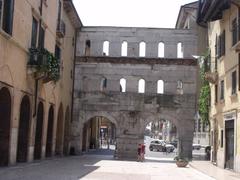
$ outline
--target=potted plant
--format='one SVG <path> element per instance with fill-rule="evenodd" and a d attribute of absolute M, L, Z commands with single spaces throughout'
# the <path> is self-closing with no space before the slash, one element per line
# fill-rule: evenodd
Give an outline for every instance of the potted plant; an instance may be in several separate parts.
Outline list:
<path fill-rule="evenodd" d="M 173 159 L 176 161 L 176 165 L 179 167 L 186 167 L 188 164 L 188 160 L 182 157 L 178 156 L 177 156 Z"/>

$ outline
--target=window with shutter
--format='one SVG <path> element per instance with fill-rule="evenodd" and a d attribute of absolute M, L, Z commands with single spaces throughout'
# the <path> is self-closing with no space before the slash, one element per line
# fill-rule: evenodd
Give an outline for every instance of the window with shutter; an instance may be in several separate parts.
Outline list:
<path fill-rule="evenodd" d="M 223 79 L 220 83 L 220 99 L 223 100 L 224 100 L 224 81 Z"/>
<path fill-rule="evenodd" d="M 45 36 L 45 31 L 43 27 L 42 26 L 39 30 L 39 34 L 38 45 L 39 48 L 44 48 Z"/>
<path fill-rule="evenodd" d="M 59 46 L 57 44 L 55 47 L 55 56 L 60 63 L 61 57 L 61 50 Z"/>
<path fill-rule="evenodd" d="M 220 52 L 221 56 L 223 56 L 225 55 L 225 30 L 224 30 L 221 35 L 221 54 Z"/>
<path fill-rule="evenodd" d="M 237 82 L 236 71 L 235 71 L 233 72 L 232 73 L 232 94 L 236 94 L 237 86 Z"/>
<path fill-rule="evenodd" d="M 31 42 L 31 46 L 32 48 L 36 48 L 37 42 L 38 28 L 38 22 L 33 16 L 32 25 L 32 31 Z"/>
<path fill-rule="evenodd" d="M 237 29 L 237 19 L 235 18 L 232 22 L 232 46 L 234 46 L 237 42 L 238 37 L 237 36 L 237 32 L 238 34 Z"/>
<path fill-rule="evenodd" d="M 2 25 L 2 20 L 3 14 L 2 16 L 3 12 L 3 5 L 4 1 L 2 0 L 0 0 L 0 28 Z"/>
<path fill-rule="evenodd" d="M 215 88 L 215 103 L 219 102 L 218 101 L 218 85 L 216 83 Z"/>
<path fill-rule="evenodd" d="M 7 33 L 11 35 L 12 35 L 13 18 L 14 6 L 14 0 L 5 0 L 3 1 L 2 16 L 2 29 Z"/>

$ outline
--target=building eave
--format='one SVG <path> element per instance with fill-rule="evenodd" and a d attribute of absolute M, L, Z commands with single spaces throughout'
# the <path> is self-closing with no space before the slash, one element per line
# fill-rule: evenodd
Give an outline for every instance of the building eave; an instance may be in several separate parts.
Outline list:
<path fill-rule="evenodd" d="M 75 28 L 81 28 L 83 25 L 80 18 L 74 5 L 72 1 L 73 0 L 64 0 L 63 3 L 64 3 L 63 5 L 64 9 L 66 12 L 71 21 L 71 22 Z"/>

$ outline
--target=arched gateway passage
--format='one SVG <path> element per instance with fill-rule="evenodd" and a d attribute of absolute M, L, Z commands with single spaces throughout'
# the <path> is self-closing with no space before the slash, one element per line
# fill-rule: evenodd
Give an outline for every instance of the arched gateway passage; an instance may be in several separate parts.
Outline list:
<path fill-rule="evenodd" d="M 17 154 L 17 162 L 26 162 L 27 160 L 28 148 L 29 136 L 30 118 L 30 101 L 28 96 L 27 95 L 23 97 L 20 108 L 20 115 L 18 133 L 18 137 Z"/>
<path fill-rule="evenodd" d="M 9 155 L 9 147 L 10 133 L 10 129 L 11 111 L 11 98 L 9 90 L 7 88 L 4 88 L 0 89 L 0 129 L 0 166 L 4 166 L 8 165 Z"/>
<path fill-rule="evenodd" d="M 82 151 L 87 151 L 91 149 L 108 149 L 115 150 L 116 134 L 116 125 L 107 118 L 102 116 L 96 116 L 92 118 L 91 118 L 86 122 L 85 122 L 83 127 L 82 144 Z"/>
<path fill-rule="evenodd" d="M 177 153 L 178 149 L 177 144 L 178 146 L 178 138 L 177 129 L 175 125 L 170 121 L 163 119 L 159 119 L 161 120 L 156 120 L 151 122 L 146 126 L 144 134 L 144 143 L 146 148 L 145 150 L 146 154 L 145 155 L 146 159 L 151 158 L 169 158 L 173 160 Z"/>

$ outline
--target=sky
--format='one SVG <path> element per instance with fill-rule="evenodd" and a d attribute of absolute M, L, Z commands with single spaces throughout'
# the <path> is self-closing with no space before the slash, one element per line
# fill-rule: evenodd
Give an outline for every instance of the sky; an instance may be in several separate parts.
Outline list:
<path fill-rule="evenodd" d="M 169 28 L 174 28 L 178 15 L 181 5 L 189 3 L 194 2 L 194 0 L 73 0 L 81 20 L 84 26 L 113 26 L 136 27 L 146 27 Z"/>

